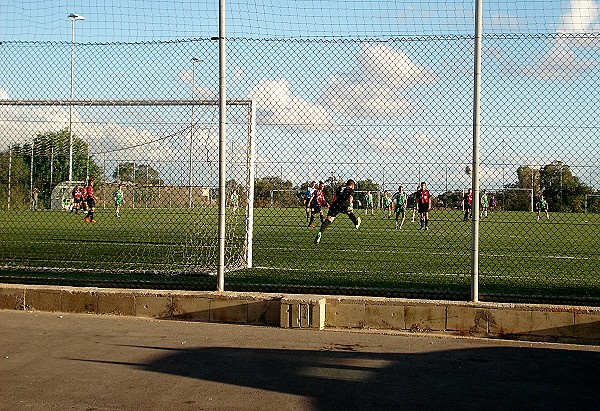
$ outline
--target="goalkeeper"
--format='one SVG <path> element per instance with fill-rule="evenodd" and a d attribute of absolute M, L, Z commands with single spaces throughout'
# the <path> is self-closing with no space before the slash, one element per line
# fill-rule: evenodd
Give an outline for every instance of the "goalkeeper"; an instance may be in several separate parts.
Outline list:
<path fill-rule="evenodd" d="M 361 222 L 361 218 L 354 215 L 352 206 L 355 186 L 355 181 L 351 179 L 347 181 L 346 186 L 340 186 L 336 191 L 334 201 L 332 202 L 325 220 L 322 224 L 318 233 L 314 240 L 315 244 L 319 244 L 322 237 L 322 233 L 326 230 L 328 226 L 332 224 L 338 213 L 346 213 L 354 225 L 357 230 L 360 226 Z"/>

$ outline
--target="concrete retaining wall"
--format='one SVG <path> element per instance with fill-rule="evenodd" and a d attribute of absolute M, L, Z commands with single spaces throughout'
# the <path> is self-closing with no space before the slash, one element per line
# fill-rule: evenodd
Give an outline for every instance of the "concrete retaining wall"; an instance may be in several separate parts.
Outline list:
<path fill-rule="evenodd" d="M 600 345 L 600 307 L 564 306 L 529 304 L 476 303 L 430 300 L 417 300 L 369 297 L 340 297 L 309 295 L 287 295 L 252 293 L 234 293 L 138 290 L 39 286 L 0 284 L 0 309 L 103 314 L 211 322 L 237 323 L 314 329 L 335 328 L 389 330 L 420 332 L 439 332 L 464 335 L 580 342 Z"/>

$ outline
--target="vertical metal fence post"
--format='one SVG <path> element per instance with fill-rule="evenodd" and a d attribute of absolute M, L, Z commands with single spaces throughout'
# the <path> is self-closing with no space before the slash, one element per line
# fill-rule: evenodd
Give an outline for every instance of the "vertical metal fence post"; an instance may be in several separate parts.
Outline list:
<path fill-rule="evenodd" d="M 33 181 L 34 161 L 34 148 L 35 140 L 32 140 L 31 147 L 31 151 L 30 172 L 30 196 L 31 210 L 34 210 L 33 193 Z"/>
<path fill-rule="evenodd" d="M 226 64 L 226 50 L 225 37 L 226 33 L 225 26 L 225 0 L 219 0 L 219 217 L 218 250 L 217 285 L 217 291 L 224 291 L 225 248 L 226 228 L 226 190 L 225 183 L 226 175 L 225 171 L 226 163 Z"/>
<path fill-rule="evenodd" d="M 472 242 L 471 265 L 471 300 L 475 302 L 479 301 L 479 161 L 480 127 L 480 103 L 481 81 L 481 60 L 482 38 L 482 0 L 476 0 L 475 11 L 475 34 L 474 57 L 474 79 L 473 102 L 473 147 L 472 170 L 472 190 L 473 194 L 472 211 Z"/>
<path fill-rule="evenodd" d="M 255 139 L 256 117 L 256 107 L 255 100 L 252 100 L 248 109 L 250 133 L 249 134 L 250 140 L 248 143 L 248 153 L 247 182 L 248 192 L 247 205 L 246 242 L 246 264 L 247 268 L 252 268 L 252 263 L 253 229 L 254 207 L 253 201 L 254 197 L 255 164 Z M 271 202 L 273 201 L 272 192 L 271 193 Z"/>

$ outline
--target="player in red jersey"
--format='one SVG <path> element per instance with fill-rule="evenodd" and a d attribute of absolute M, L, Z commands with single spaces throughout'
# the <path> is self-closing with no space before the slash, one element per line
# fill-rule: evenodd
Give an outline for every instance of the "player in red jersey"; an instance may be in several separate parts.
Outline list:
<path fill-rule="evenodd" d="M 469 188 L 467 193 L 464 195 L 463 200 L 464 216 L 463 221 L 468 221 L 472 209 L 473 195 L 472 190 L 473 189 Z"/>
<path fill-rule="evenodd" d="M 88 210 L 88 214 L 85 218 L 85 221 L 88 222 L 96 223 L 96 220 L 94 218 L 95 207 L 96 197 L 94 191 L 94 180 L 91 176 L 88 181 L 88 185 L 86 189 L 87 199 Z"/>
<path fill-rule="evenodd" d="M 316 215 L 319 214 L 320 216 L 321 224 L 323 224 L 324 220 L 323 210 L 322 209 L 323 205 L 330 207 L 324 196 L 324 189 L 325 185 L 323 181 L 320 181 L 318 186 L 312 193 L 308 203 L 311 210 L 311 215 L 308 227 L 314 227 L 313 223 Z"/>
<path fill-rule="evenodd" d="M 429 191 L 426 186 L 426 182 L 421 182 L 421 188 L 417 191 L 416 196 L 418 210 L 420 217 L 421 230 L 428 230 L 429 215 L 429 211 L 431 207 L 431 196 Z"/>

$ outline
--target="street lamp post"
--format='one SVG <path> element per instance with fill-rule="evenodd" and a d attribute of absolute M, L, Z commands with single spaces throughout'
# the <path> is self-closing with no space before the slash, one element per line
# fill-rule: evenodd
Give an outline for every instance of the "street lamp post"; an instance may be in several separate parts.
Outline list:
<path fill-rule="evenodd" d="M 192 104 L 191 111 L 191 125 L 190 130 L 189 153 L 189 167 L 188 190 L 189 197 L 188 200 L 188 204 L 189 208 L 192 208 L 192 185 L 193 163 L 192 155 L 193 153 L 193 142 L 195 115 L 195 108 Z M 193 57 L 191 60 L 192 64 L 192 101 L 195 97 L 195 64 L 200 62 L 203 60 L 197 57 Z"/>
<path fill-rule="evenodd" d="M 68 17 L 71 22 L 72 26 L 71 56 L 71 65 L 70 92 L 70 100 L 72 101 L 74 97 L 74 60 L 75 38 L 75 20 L 85 20 L 85 17 L 74 13 L 71 13 Z M 69 112 L 69 137 L 70 135 L 69 144 L 69 181 L 73 181 L 73 141 L 72 118 L 72 110 L 73 106 L 70 103 Z"/>

